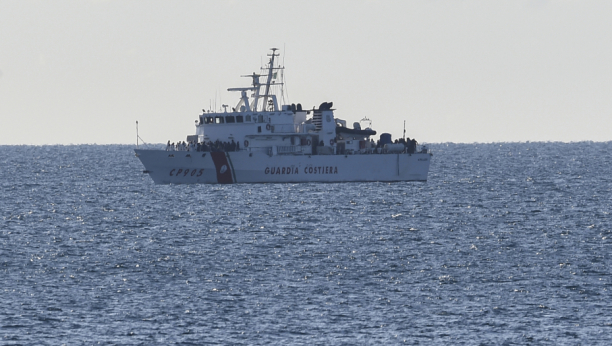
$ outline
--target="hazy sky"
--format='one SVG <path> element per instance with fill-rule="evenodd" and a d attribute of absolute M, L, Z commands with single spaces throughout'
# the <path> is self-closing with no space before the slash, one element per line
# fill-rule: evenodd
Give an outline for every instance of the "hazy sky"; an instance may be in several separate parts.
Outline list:
<path fill-rule="evenodd" d="M 225 91 L 230 87 L 247 86 L 251 80 L 238 77 L 258 70 L 270 47 L 280 47 L 284 61 L 289 101 L 308 108 L 332 100 L 338 117 L 350 123 L 369 116 L 375 130 L 401 136 L 404 119 L 407 125 L 407 135 L 423 142 L 463 142 L 612 140 L 612 1 L 463 1 L 459 0 L 395 1 L 360 0 L 340 1 L 154 1 L 150 0 L 0 1 L 0 144 L 135 143 L 135 121 L 139 121 L 141 138 L 152 143 L 182 140 L 195 131 L 194 124 L 198 114 L 212 103 L 234 105 L 239 94 Z"/>

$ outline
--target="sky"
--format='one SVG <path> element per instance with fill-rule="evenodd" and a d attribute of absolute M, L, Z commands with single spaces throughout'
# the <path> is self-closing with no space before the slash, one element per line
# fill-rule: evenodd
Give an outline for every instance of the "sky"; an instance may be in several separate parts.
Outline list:
<path fill-rule="evenodd" d="M 136 120 L 141 138 L 150 144 L 182 140 L 195 132 L 194 123 L 200 113 L 212 105 L 235 105 L 239 94 L 227 92 L 227 88 L 248 86 L 250 80 L 239 76 L 258 71 L 271 47 L 280 48 L 289 103 L 301 103 L 306 109 L 332 100 L 336 116 L 352 123 L 368 116 L 375 131 L 401 137 L 405 120 L 407 136 L 424 143 L 470 143 L 543 141 L 611 141 L 612 133 L 612 1 L 519 1 L 472 1 L 302 0 L 283 1 L 261 0 L 190 1 L 124 0 L 0 0 L 0 144 L 136 144 Z"/>

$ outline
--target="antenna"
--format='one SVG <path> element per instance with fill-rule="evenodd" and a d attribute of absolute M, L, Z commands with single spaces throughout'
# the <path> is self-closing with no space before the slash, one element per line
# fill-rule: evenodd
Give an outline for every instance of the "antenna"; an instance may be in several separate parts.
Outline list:
<path fill-rule="evenodd" d="M 144 140 L 141 140 L 143 139 L 139 137 L 138 126 L 138 121 L 136 121 L 136 126 L 137 142 L 137 148 L 139 145 L 139 140 L 143 142 L 143 144 L 148 145 Z"/>
<path fill-rule="evenodd" d="M 404 141 L 405 141 L 406 135 L 406 122 L 404 119 L 404 123 L 403 136 Z"/>
<path fill-rule="evenodd" d="M 284 73 L 285 61 L 286 53 L 285 42 L 283 45 L 283 53 L 282 57 L 283 57 L 282 69 L 280 70 L 281 76 L 281 81 L 282 85 L 281 88 L 281 99 L 284 104 L 286 102 L 289 103 L 289 99 L 288 90 L 286 90 L 285 79 Z M 285 100 L 285 93 L 287 96 L 287 100 Z"/>

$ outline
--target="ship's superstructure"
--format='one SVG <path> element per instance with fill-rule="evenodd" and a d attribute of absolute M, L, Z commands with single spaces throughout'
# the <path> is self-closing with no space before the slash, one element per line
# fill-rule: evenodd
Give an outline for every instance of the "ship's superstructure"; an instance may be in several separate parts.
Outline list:
<path fill-rule="evenodd" d="M 136 149 L 136 154 L 155 183 L 231 183 L 294 182 L 393 181 L 427 181 L 431 153 L 424 147 L 417 147 L 416 142 L 402 139 L 392 144 L 390 134 L 382 134 L 376 144 L 372 137 L 377 133 L 371 129 L 371 121 L 366 118 L 354 123 L 352 128 L 347 127 L 346 121 L 335 118 L 332 102 L 324 102 L 317 108 L 306 110 L 299 104 L 283 104 L 284 98 L 282 77 L 284 67 L 278 66 L 278 51 L 274 47 L 269 55 L 269 61 L 260 74 L 247 75 L 252 81 L 250 87 L 227 89 L 240 95 L 236 105 L 228 110 L 229 105 L 223 105 L 223 111 L 203 111 L 196 123 L 196 134 L 187 136 L 187 142 L 169 143 L 165 150 Z M 365 122 L 366 128 L 360 125 Z"/>

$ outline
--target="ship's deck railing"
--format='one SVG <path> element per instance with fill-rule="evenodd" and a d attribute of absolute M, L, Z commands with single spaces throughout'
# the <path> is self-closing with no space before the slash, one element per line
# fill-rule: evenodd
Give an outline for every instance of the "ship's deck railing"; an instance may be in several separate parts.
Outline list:
<path fill-rule="evenodd" d="M 278 146 L 256 147 L 250 146 L 247 148 L 231 148 L 234 150 L 225 150 L 224 148 L 211 150 L 213 151 L 230 151 L 245 150 L 249 152 L 258 151 L 263 151 L 271 156 L 280 154 L 281 155 L 288 154 L 299 155 L 306 154 L 310 155 L 313 153 L 310 146 L 295 145 L 290 145 L 286 146 Z M 400 152 L 398 151 L 388 151 L 384 148 L 368 148 L 340 150 L 337 148 L 330 150 L 327 152 L 320 152 L 319 147 L 317 147 L 317 153 L 330 155 L 351 155 L 384 154 L 394 154 L 399 153 L 410 154 L 405 150 Z M 179 145 L 173 145 L 169 146 L 166 146 L 165 150 L 170 152 L 177 151 L 200 151 L 207 152 L 213 148 L 202 148 L 192 145 L 187 145 L 183 146 Z M 431 150 L 425 145 L 418 145 L 414 153 L 422 153 L 431 154 Z M 154 151 L 159 149 L 150 149 Z M 326 147 L 327 149 L 331 149 L 330 147 Z"/>
<path fill-rule="evenodd" d="M 302 146 L 296 145 L 292 145 L 290 146 L 277 146 L 277 153 L 280 154 L 290 154 L 301 153 L 302 151 Z"/>
<path fill-rule="evenodd" d="M 336 150 L 335 155 L 351 155 L 384 154 L 399 154 L 397 153 L 406 154 L 411 154 L 406 148 L 402 151 L 389 151 L 381 147 L 376 148 L 371 148 L 351 149 L 347 149 L 343 151 Z M 431 154 L 431 150 L 425 145 L 419 145 L 413 153 L 416 154 L 422 153 Z"/>

